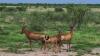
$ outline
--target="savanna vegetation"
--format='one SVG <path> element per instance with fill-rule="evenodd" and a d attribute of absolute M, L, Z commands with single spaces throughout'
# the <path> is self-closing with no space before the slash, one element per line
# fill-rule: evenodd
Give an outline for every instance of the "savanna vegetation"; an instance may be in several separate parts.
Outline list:
<path fill-rule="evenodd" d="M 39 11 L 27 12 L 26 9 L 29 5 L 25 6 L 17 7 L 10 8 L 2 5 L 4 7 L 0 7 L 0 48 L 7 48 L 14 50 L 15 50 L 17 44 L 19 43 L 19 47 L 17 48 L 26 48 L 29 46 L 25 44 L 27 41 L 27 39 L 25 35 L 20 34 L 21 29 L 23 24 L 27 26 L 31 31 L 40 32 L 44 33 L 48 35 L 54 35 L 58 33 L 58 31 L 61 31 L 63 33 L 67 33 L 68 29 L 69 31 L 69 25 L 70 27 L 71 23 L 73 23 L 77 25 L 76 29 L 74 33 L 73 39 L 72 40 L 72 44 L 75 44 L 74 48 L 77 50 L 74 50 L 79 52 L 82 51 L 82 53 L 87 52 L 88 52 L 89 49 L 96 47 L 100 47 L 100 12 L 94 12 L 90 11 L 90 7 L 86 5 L 79 5 L 81 6 L 72 5 L 64 6 L 65 9 L 66 7 L 67 12 L 66 12 L 61 8 L 63 7 L 56 7 L 56 4 L 55 7 L 54 6 L 55 10 L 56 11 L 49 11 L 43 12 Z M 38 49 L 40 47 L 39 42 L 34 42 L 33 45 L 33 47 L 37 47 Z M 45 8 L 44 11 L 47 8 L 49 8 L 49 6 L 47 7 L 43 7 Z M 37 5 L 36 5 L 36 6 L 40 7 Z M 31 6 L 32 8 L 32 5 Z M 12 48 L 13 46 L 13 49 Z"/>

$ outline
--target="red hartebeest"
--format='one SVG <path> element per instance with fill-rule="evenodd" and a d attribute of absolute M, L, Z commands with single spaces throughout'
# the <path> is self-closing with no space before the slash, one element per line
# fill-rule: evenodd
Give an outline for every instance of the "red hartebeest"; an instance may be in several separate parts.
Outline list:
<path fill-rule="evenodd" d="M 41 44 L 44 44 L 44 39 L 46 36 L 46 35 L 42 33 L 35 32 L 29 31 L 25 26 L 23 27 L 22 28 L 21 34 L 23 34 L 24 33 L 29 41 L 30 47 L 32 51 L 32 40 L 39 40 L 43 43 Z"/>
<path fill-rule="evenodd" d="M 74 29 L 75 31 L 75 26 L 74 25 L 70 27 L 70 31 L 69 32 L 65 34 L 61 34 L 61 41 L 67 41 L 68 42 L 67 47 L 67 51 L 71 50 L 70 49 L 70 45 L 73 35 Z"/>
<path fill-rule="evenodd" d="M 52 36 L 47 36 L 45 39 L 45 48 L 47 48 L 49 43 L 53 45 L 53 50 L 55 53 L 61 50 L 58 48 L 60 48 L 61 40 L 60 32 L 59 34 Z M 59 50 L 58 51 L 58 49 L 59 49 Z"/>

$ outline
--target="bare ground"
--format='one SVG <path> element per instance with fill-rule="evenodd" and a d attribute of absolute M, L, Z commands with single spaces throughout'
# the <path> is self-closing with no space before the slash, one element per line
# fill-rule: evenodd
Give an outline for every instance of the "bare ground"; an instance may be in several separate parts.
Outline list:
<path fill-rule="evenodd" d="M 34 50 L 33 51 L 29 51 L 29 49 L 24 49 L 24 48 L 19 50 L 21 51 L 17 53 L 7 52 L 7 49 L 4 49 L 0 48 L 0 56 L 78 56 L 78 53 L 74 51 L 66 52 L 65 48 L 66 49 L 65 45 L 63 48 L 62 46 L 62 52 L 60 53 L 55 53 L 51 51 L 47 51 L 47 52 L 42 51 L 39 49 L 34 48 Z M 84 54 L 80 56 L 100 56 L 100 48 L 95 48 L 90 51 L 92 52 L 88 54 Z"/>

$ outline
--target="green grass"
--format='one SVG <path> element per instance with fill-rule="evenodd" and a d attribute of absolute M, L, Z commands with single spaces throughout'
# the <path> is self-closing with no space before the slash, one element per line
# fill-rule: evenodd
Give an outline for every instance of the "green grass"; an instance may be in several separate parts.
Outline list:
<path fill-rule="evenodd" d="M 42 13 L 41 13 L 34 16 L 34 14 L 28 14 L 25 12 L 23 12 L 19 13 L 19 12 L 16 14 L 17 13 L 13 14 L 7 13 L 9 14 L 1 13 L 0 16 L 0 27 L 2 28 L 0 32 L 0 48 L 8 48 L 10 49 L 13 51 L 16 51 L 17 49 L 16 44 L 19 43 L 20 43 L 19 49 L 20 48 L 29 48 L 29 44 L 27 43 L 27 45 L 23 44 L 24 43 L 29 42 L 28 41 L 25 35 L 24 34 L 20 34 L 19 31 L 20 29 L 21 31 L 21 23 L 20 23 L 16 20 L 19 19 L 17 20 L 24 18 L 28 19 L 27 20 L 31 18 L 33 19 L 36 16 L 36 20 L 38 18 L 42 19 L 40 18 L 44 19 L 45 18 L 47 19 L 47 23 L 44 24 L 46 25 L 41 27 L 45 27 L 46 28 L 42 31 L 40 32 L 42 32 L 49 35 L 53 35 L 57 34 L 58 31 L 56 30 L 60 30 L 59 29 L 63 31 L 61 32 L 65 32 L 63 33 L 67 32 L 68 28 L 68 24 L 65 22 L 69 22 L 67 20 L 71 21 L 69 20 L 71 19 L 61 20 L 59 19 L 58 18 L 59 18 L 58 16 L 61 15 L 65 16 L 66 18 L 66 14 L 62 13 L 64 14 L 59 14 L 61 13 L 58 14 L 54 12 L 53 13 L 54 13 L 53 17 L 50 16 L 52 13 L 50 15 L 46 15 L 44 12 L 43 16 Z M 95 26 L 91 26 L 92 27 L 85 25 L 87 26 L 81 27 L 81 29 L 80 30 L 76 30 L 74 33 L 72 41 L 72 44 L 75 44 L 74 48 L 75 48 L 78 53 L 82 54 L 86 52 L 89 52 L 90 50 L 90 49 L 98 47 L 100 47 L 100 29 L 99 31 L 100 26 L 96 26 L 98 24 L 95 24 Z M 15 20 L 13 22 L 7 23 L 3 20 L 8 16 L 10 15 L 10 16 L 14 16 L 14 19 L 17 19 Z M 35 48 L 40 48 L 41 46 L 40 42 L 34 41 L 32 45 L 34 49 Z M 99 18 L 99 15 L 96 17 Z M 41 21 L 39 21 L 35 22 L 36 23 Z M 57 17 L 57 18 L 57 19 L 56 19 L 53 18 L 56 18 Z M 58 21 L 56 20 L 58 19 L 59 20 Z M 92 22 L 88 23 L 91 24 L 91 23 Z M 38 16 L 39 15 L 40 15 L 42 16 Z M 15 48 L 13 49 L 10 48 Z M 32 15 L 30 16 L 28 15 Z M 65 19 L 64 17 L 63 19 Z M 98 19 L 97 21 L 99 21 Z M 34 24 L 34 20 L 33 23 Z M 33 27 L 32 29 L 34 29 Z M 48 17 L 45 17 L 46 16 Z M 49 18 L 50 17 L 52 18 Z"/>

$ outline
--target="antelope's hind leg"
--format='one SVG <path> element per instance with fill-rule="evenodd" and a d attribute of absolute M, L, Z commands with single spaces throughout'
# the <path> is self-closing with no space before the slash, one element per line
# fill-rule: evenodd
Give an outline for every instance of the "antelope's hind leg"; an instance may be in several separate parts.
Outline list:
<path fill-rule="evenodd" d="M 69 52 L 71 47 L 71 45 L 70 47 L 71 41 L 68 41 L 67 48 L 67 52 Z"/>

